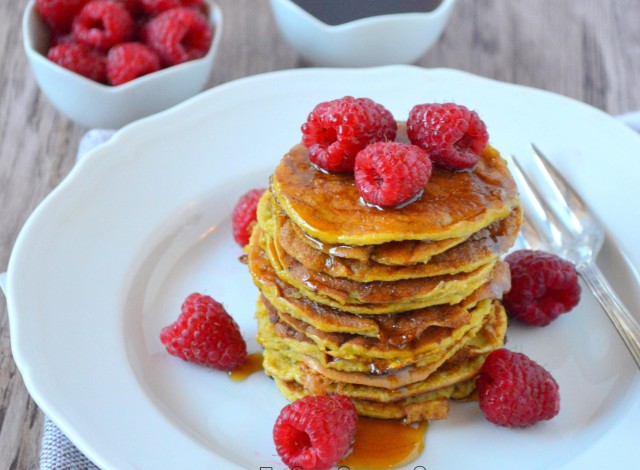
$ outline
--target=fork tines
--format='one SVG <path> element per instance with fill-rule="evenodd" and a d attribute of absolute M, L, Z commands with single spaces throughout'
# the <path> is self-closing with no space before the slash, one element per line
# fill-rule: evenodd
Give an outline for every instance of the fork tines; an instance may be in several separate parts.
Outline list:
<path fill-rule="evenodd" d="M 547 202 L 527 176 L 514 156 L 513 161 L 512 175 L 513 174 L 520 190 L 524 193 L 523 201 L 525 205 L 524 218 L 524 223 L 522 229 L 523 236 L 529 245 L 535 246 L 537 248 L 543 248 L 545 244 L 538 233 L 544 233 L 548 239 L 548 242 L 554 250 L 561 250 L 563 243 L 563 232 L 561 228 L 563 225 L 558 219 L 555 213 Z"/>

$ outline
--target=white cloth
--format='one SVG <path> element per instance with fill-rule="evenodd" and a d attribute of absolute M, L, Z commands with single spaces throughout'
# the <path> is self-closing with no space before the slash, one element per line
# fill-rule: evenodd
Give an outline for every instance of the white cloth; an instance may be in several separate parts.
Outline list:
<path fill-rule="evenodd" d="M 45 416 L 44 428 L 40 458 L 40 470 L 98 470 L 98 467 L 93 464 L 84 454 L 82 454 L 49 418 Z"/>

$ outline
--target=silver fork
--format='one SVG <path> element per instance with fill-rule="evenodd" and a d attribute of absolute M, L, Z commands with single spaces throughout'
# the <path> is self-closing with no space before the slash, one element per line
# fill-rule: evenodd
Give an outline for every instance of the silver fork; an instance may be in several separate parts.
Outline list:
<path fill-rule="evenodd" d="M 595 260 L 604 240 L 604 230 L 575 191 L 536 146 L 532 144 L 534 160 L 551 195 L 545 199 L 513 157 L 515 167 L 513 172 L 524 200 L 529 202 L 521 232 L 526 245 L 534 249 L 541 249 L 552 252 L 574 263 L 578 273 L 605 311 L 640 369 L 640 326 L 616 294 L 596 264 Z"/>

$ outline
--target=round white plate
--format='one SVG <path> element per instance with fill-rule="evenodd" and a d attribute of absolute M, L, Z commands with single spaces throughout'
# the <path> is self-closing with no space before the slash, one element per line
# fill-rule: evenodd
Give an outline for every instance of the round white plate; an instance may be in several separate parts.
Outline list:
<path fill-rule="evenodd" d="M 285 402 L 268 378 L 258 373 L 237 384 L 222 373 L 168 356 L 157 338 L 161 328 L 176 318 L 182 300 L 193 291 L 205 292 L 222 301 L 240 325 L 251 352 L 257 350 L 253 312 L 257 294 L 231 235 L 230 213 L 238 197 L 250 188 L 268 185 L 268 176 L 282 156 L 300 137 L 299 126 L 318 102 L 348 95 L 371 97 L 389 108 L 402 121 L 415 103 L 452 100 L 477 110 L 488 125 L 492 143 L 506 155 L 528 156 L 530 141 L 537 143 L 576 186 L 609 230 L 609 239 L 600 263 L 632 310 L 638 312 L 640 288 L 633 266 L 640 267 L 639 225 L 640 138 L 605 114 L 584 104 L 542 91 L 504 84 L 454 71 L 399 66 L 365 70 L 308 69 L 266 74 L 223 85 L 168 111 L 130 125 L 82 160 L 30 218 L 17 240 L 6 277 L 13 353 L 28 389 L 38 404 L 91 459 L 104 468 L 125 469 L 285 468 L 275 453 L 270 430 Z M 561 385 L 562 410 L 555 419 L 524 430 L 501 429 L 485 421 L 475 403 L 453 404 L 450 419 L 430 424 L 424 454 L 406 469 L 421 465 L 431 470 L 458 468 L 499 469 L 596 468 L 628 468 L 628 460 L 637 455 L 635 439 L 640 412 L 639 372 L 595 300 L 585 291 L 580 306 L 545 329 L 510 327 L 507 347 L 524 352 L 549 369 Z"/>

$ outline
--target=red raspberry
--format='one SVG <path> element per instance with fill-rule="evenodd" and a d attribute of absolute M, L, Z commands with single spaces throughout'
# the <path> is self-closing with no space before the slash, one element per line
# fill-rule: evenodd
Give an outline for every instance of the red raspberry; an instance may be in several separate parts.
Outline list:
<path fill-rule="evenodd" d="M 332 396 L 309 396 L 298 400 L 283 408 L 275 424 L 273 432 L 276 449 L 285 464 L 290 468 L 301 468 L 305 470 L 328 470 L 340 461 L 350 449 L 354 441 L 357 421 L 356 411 L 352 402 L 348 397 L 341 395 Z"/>
<path fill-rule="evenodd" d="M 50 36 L 49 45 L 50 43 L 50 48 L 60 45 L 65 44 L 76 44 L 76 40 L 72 33 L 58 33 L 52 32 Z"/>
<path fill-rule="evenodd" d="M 193 8 L 198 10 L 206 14 L 207 10 L 207 8 L 206 4 L 204 0 L 182 0 L 182 4 L 183 6 Z"/>
<path fill-rule="evenodd" d="M 371 143 L 378 141 L 394 141 L 397 130 L 397 125 L 391 113 L 381 105 L 368 98 L 354 98 L 349 95 L 343 98 L 318 104 L 309 115 L 306 121 L 301 128 L 303 134 L 302 141 L 308 150 L 310 160 L 317 166 L 327 171 L 334 172 L 346 172 L 353 171 L 357 153 Z"/>
<path fill-rule="evenodd" d="M 513 352 L 506 349 L 498 349 L 489 354 L 482 368 L 476 383 L 480 409 L 488 420 L 501 426 L 512 427 L 526 427 L 534 424 L 542 420 L 549 420 L 558 414 L 560 406 L 559 386 L 548 371 L 522 353 Z"/>
<path fill-rule="evenodd" d="M 122 4 L 105 0 L 95 0 L 85 5 L 73 21 L 73 32 L 79 43 L 107 52 L 114 45 L 132 40 L 135 33 L 135 24 L 133 18 Z"/>
<path fill-rule="evenodd" d="M 156 71 L 160 69 L 160 62 L 156 53 L 145 45 L 133 42 L 120 44 L 111 48 L 107 56 L 107 76 L 110 84 L 115 85 L 119 85 L 127 82 L 139 77 Z"/>
<path fill-rule="evenodd" d="M 105 57 L 98 53 L 78 44 L 62 44 L 54 47 L 49 50 L 47 55 L 48 59 L 65 68 L 88 78 L 102 83 L 106 82 L 106 72 Z"/>
<path fill-rule="evenodd" d="M 543 326 L 547 325 L 561 314 L 568 312 L 577 305 L 580 299 L 581 288 L 578 282 L 577 273 L 573 264 L 552 254 L 540 251 L 528 250 L 519 250 L 508 255 L 504 260 L 509 264 L 511 273 L 511 289 L 504 297 L 504 304 L 509 314 L 530 325 Z"/>
<path fill-rule="evenodd" d="M 407 124 L 407 133 L 411 142 L 427 150 L 435 166 L 455 170 L 470 168 L 476 164 L 488 142 L 488 134 L 484 123 L 475 112 L 463 106 L 451 103 L 443 104 L 426 104 L 416 105 L 410 112 Z"/>
<path fill-rule="evenodd" d="M 229 371 L 243 363 L 247 356 L 246 344 L 240 333 L 238 325 L 226 311 L 222 305 L 209 296 L 194 293 L 187 297 L 181 308 L 181 313 L 176 322 L 162 329 L 160 339 L 170 354 L 181 358 L 187 361 L 194 362 L 222 370 Z"/>
<path fill-rule="evenodd" d="M 136 19 L 143 13 L 142 5 L 140 4 L 141 0 L 109 0 L 114 2 L 119 3 L 124 6 L 133 18 Z"/>
<path fill-rule="evenodd" d="M 399 208 L 413 201 L 421 195 L 427 182 L 431 176 L 432 170 L 431 162 L 426 152 L 417 146 L 393 142 L 377 142 L 369 145 L 363 150 L 359 152 L 355 160 L 354 174 L 356 186 L 363 200 L 368 204 L 385 208 Z"/>
<path fill-rule="evenodd" d="M 168 10 L 155 17 L 146 25 L 142 36 L 147 45 L 157 52 L 164 66 L 174 65 L 205 56 L 211 44 L 212 36 L 212 30 L 206 18 L 199 12 L 190 8 L 181 7 Z"/>
<path fill-rule="evenodd" d="M 160 13 L 169 9 L 178 7 L 182 6 L 182 0 L 140 0 L 143 9 L 148 13 L 152 15 L 156 15 Z"/>
<path fill-rule="evenodd" d="M 86 4 L 88 0 L 36 0 L 36 8 L 46 23 L 53 32 L 58 33 L 66 33 L 70 31 L 72 21 L 74 17 L 82 8 Z"/>
<path fill-rule="evenodd" d="M 232 217 L 233 229 L 233 235 L 234 239 L 241 247 L 245 247 L 249 242 L 250 237 L 257 218 L 256 210 L 258 202 L 266 189 L 253 189 L 242 196 L 238 201 L 233 211 Z"/>
<path fill-rule="evenodd" d="M 170 9 L 180 7 L 188 7 L 195 8 L 202 11 L 204 8 L 204 0 L 140 0 L 142 6 L 147 13 L 155 15 Z"/>

